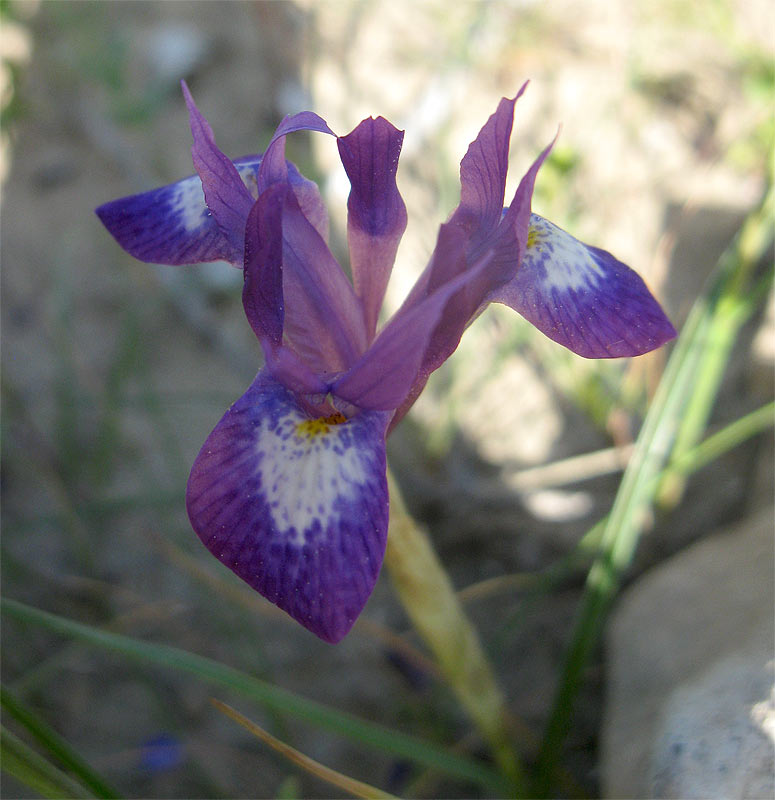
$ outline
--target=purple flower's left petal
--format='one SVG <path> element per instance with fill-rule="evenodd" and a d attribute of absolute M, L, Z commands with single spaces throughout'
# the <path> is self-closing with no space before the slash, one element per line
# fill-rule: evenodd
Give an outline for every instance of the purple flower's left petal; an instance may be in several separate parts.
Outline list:
<path fill-rule="evenodd" d="M 336 419 L 310 419 L 294 395 L 262 371 L 244 396 L 228 410 L 206 441 L 192 469 L 187 488 L 187 509 L 194 529 L 209 550 L 242 579 L 322 639 L 336 643 L 348 632 L 372 592 L 384 554 L 388 519 L 385 448 L 385 427 L 390 414 L 366 411 L 343 423 Z"/>
<path fill-rule="evenodd" d="M 590 358 L 637 356 L 654 349 L 675 337 L 676 331 L 640 277 L 606 251 L 585 245 L 544 218 L 532 214 L 527 249 L 521 266 L 514 279 L 492 295 L 489 299 L 511 306 L 549 337 L 578 354 Z"/>
<path fill-rule="evenodd" d="M 193 137 L 192 156 L 195 168 L 200 178 L 207 206 L 221 230 L 235 250 L 239 252 L 243 243 L 245 222 L 253 204 L 253 197 L 246 187 L 237 168 L 227 156 L 217 148 L 211 126 L 197 108 L 185 82 L 181 81 L 181 85 L 189 112 L 191 132 Z"/>
<path fill-rule="evenodd" d="M 407 224 L 406 208 L 396 185 L 396 173 L 404 134 L 383 118 L 366 118 L 349 135 L 338 138 L 338 146 L 342 162 L 352 186 L 348 201 L 348 239 L 354 288 L 363 305 L 368 338 L 374 337 L 380 309 L 399 243 Z"/>
<path fill-rule="evenodd" d="M 144 193 L 130 196 L 109 202 L 96 209 L 97 215 L 122 248 L 139 260 L 151 263 L 178 265 L 223 260 L 241 266 L 242 248 L 224 234 L 207 209 L 199 176 L 195 175 L 172 184 Z"/>

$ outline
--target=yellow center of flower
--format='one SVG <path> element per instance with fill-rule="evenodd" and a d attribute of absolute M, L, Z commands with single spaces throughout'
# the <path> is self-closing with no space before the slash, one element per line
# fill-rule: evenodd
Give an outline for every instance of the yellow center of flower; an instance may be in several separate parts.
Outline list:
<path fill-rule="evenodd" d="M 530 226 L 528 231 L 527 244 L 527 248 L 532 248 L 536 246 L 540 241 L 540 233 L 538 229 L 533 226 Z"/>
<path fill-rule="evenodd" d="M 317 436 L 328 434 L 331 426 L 342 424 L 346 422 L 346 418 L 340 412 L 336 412 L 328 416 L 315 419 L 311 419 L 305 420 L 297 424 L 295 430 L 297 437 L 311 439 Z"/>

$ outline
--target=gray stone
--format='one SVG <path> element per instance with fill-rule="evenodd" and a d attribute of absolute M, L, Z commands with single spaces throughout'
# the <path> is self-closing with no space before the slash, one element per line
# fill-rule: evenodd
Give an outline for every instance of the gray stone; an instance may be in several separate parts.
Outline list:
<path fill-rule="evenodd" d="M 623 597 L 611 623 L 607 640 L 608 676 L 602 742 L 602 777 L 604 794 L 609 797 L 767 797 L 773 796 L 773 713 L 772 709 L 773 609 L 773 511 L 769 509 L 726 532 L 701 541 L 641 578 Z"/>

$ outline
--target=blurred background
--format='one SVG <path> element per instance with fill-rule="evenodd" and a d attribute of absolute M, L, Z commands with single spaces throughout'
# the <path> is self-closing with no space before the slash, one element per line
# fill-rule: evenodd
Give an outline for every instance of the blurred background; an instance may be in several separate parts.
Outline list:
<path fill-rule="evenodd" d="M 202 654 L 331 705 L 445 744 L 464 739 L 469 725 L 450 693 L 432 674 L 384 575 L 353 634 L 335 648 L 322 643 L 270 607 L 206 554 L 185 518 L 184 489 L 190 465 L 212 426 L 252 380 L 262 356 L 240 306 L 241 273 L 223 264 L 178 268 L 140 264 L 119 249 L 92 212 L 103 202 L 191 175 L 189 124 L 178 82 L 185 77 L 223 152 L 232 157 L 261 151 L 283 114 L 311 108 L 342 135 L 367 116 L 383 115 L 406 132 L 398 180 L 410 217 L 386 303 L 395 309 L 433 250 L 437 228 L 458 202 L 458 161 L 501 97 L 532 81 L 516 110 L 507 195 L 561 124 L 562 136 L 538 178 L 533 209 L 588 243 L 610 250 L 642 274 L 679 329 L 722 253 L 765 191 L 773 133 L 773 12 L 768 0 L 491 2 L 40 2 L 0 2 L 2 238 L 2 577 L 5 596 L 125 634 Z M 412 512 L 427 526 L 497 669 L 528 760 L 545 720 L 585 574 L 569 567 L 552 585 L 524 591 L 519 576 L 548 569 L 611 507 L 629 450 L 663 370 L 669 348 L 630 362 L 587 362 L 545 339 L 515 314 L 499 306 L 480 317 L 389 442 L 389 456 Z M 272 753 L 208 704 L 214 689 L 182 673 L 133 663 L 7 619 L 3 627 L 3 682 L 128 797 L 327 797 L 332 789 Z M 711 462 L 654 514 L 627 579 L 632 582 L 729 525 L 771 530 L 772 437 L 767 431 Z M 565 749 L 566 795 L 617 793 L 613 726 L 640 701 L 611 687 L 619 647 L 632 649 L 617 639 L 596 653 L 579 698 Z M 775 310 L 770 297 L 743 326 L 713 410 L 713 431 L 772 400 Z M 243 702 L 241 708 L 279 736 L 328 765 L 399 793 L 408 793 L 407 764 Z M 343 260 L 347 185 L 331 138 L 298 134 L 288 144 L 289 157 L 323 188 L 332 219 L 332 246 Z M 416 794 L 470 797 L 478 788 L 434 778 Z M 28 796 L 31 790 L 4 774 L 3 796 Z"/>

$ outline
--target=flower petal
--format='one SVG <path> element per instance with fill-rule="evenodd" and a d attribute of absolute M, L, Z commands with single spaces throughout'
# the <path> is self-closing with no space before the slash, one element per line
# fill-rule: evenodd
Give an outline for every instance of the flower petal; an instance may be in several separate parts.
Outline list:
<path fill-rule="evenodd" d="M 275 183 L 286 182 L 287 178 L 285 155 L 285 137 L 291 133 L 304 130 L 315 131 L 335 135 L 321 117 L 313 112 L 305 111 L 292 115 L 288 115 L 281 121 L 268 145 L 264 154 L 264 161 L 258 177 L 259 192 L 262 192 Z"/>
<path fill-rule="evenodd" d="M 234 251 L 239 252 L 243 243 L 245 222 L 254 200 L 243 182 L 237 169 L 230 159 L 217 148 L 211 127 L 196 106 L 185 81 L 181 81 L 181 85 L 189 112 L 191 132 L 193 137 L 192 156 L 195 168 L 201 180 L 207 207 Z"/>
<path fill-rule="evenodd" d="M 466 307 L 470 287 L 476 285 L 488 268 L 490 255 L 415 304 L 405 303 L 382 330 L 374 342 L 358 362 L 331 385 L 332 394 L 360 408 L 393 410 L 399 406 L 411 390 L 419 372 L 431 357 L 432 342 L 439 340 L 438 331 L 455 316 L 448 314 L 450 308 Z M 447 225 L 442 227 L 439 237 L 441 245 L 437 252 L 452 258 L 462 257 L 466 240 L 460 229 Z M 457 318 L 451 323 L 457 328 Z M 461 325 L 458 340 L 463 329 Z"/>
<path fill-rule="evenodd" d="M 406 208 L 396 185 L 396 173 L 404 134 L 382 117 L 365 119 L 349 134 L 338 139 L 339 153 L 352 187 L 348 201 L 348 240 L 353 280 L 355 290 L 363 305 L 367 334 L 371 340 L 375 334 L 379 313 L 399 243 L 407 224 Z"/>
<path fill-rule="evenodd" d="M 179 265 L 225 260 L 241 269 L 243 262 L 243 240 L 238 243 L 224 234 L 206 205 L 200 176 L 194 175 L 172 184 L 147 192 L 122 198 L 105 204 L 96 209 L 97 215 L 122 248 L 141 261 L 160 264 Z M 328 234 L 328 217 L 316 184 L 303 177 L 291 162 L 287 162 L 288 180 L 304 214 L 325 240 Z M 261 160 L 261 155 L 248 155 L 235 160 L 233 164 L 252 197 L 257 197 L 257 176 Z"/>
<path fill-rule="evenodd" d="M 172 184 L 147 192 L 122 198 L 105 204 L 96 209 L 97 215 L 122 248 L 139 260 L 152 263 L 178 265 L 223 260 L 240 265 L 242 251 L 223 233 L 206 207 L 200 177 L 195 175 Z"/>
<path fill-rule="evenodd" d="M 286 192 L 283 205 L 282 225 L 283 257 L 284 339 L 313 370 L 319 374 L 341 372 L 349 368 L 366 349 L 367 341 L 361 305 L 348 278 L 318 233 L 303 214 L 293 194 Z"/>
<path fill-rule="evenodd" d="M 453 217 L 471 216 L 476 220 L 477 238 L 482 239 L 491 233 L 499 224 L 504 203 L 509 148 L 515 104 L 527 88 L 527 81 L 513 99 L 502 98 L 496 111 L 488 120 L 470 146 L 460 165 L 461 195 L 460 204 Z"/>
<path fill-rule="evenodd" d="M 578 354 L 590 358 L 622 357 L 639 355 L 654 349 L 675 337 L 676 331 L 643 281 L 635 272 L 606 251 L 585 245 L 544 218 L 532 213 L 527 249 L 521 267 L 513 280 L 492 295 L 490 299 L 511 306 L 549 337 Z"/>
<path fill-rule="evenodd" d="M 389 414 L 367 411 L 341 424 L 310 419 L 293 394 L 262 371 L 245 394 L 228 411 L 206 441 L 192 469 L 187 488 L 187 509 L 194 529 L 207 548 L 242 579 L 322 639 L 336 643 L 348 632 L 372 592 L 384 554 L 388 517 L 384 431 Z"/>
<path fill-rule="evenodd" d="M 247 318 L 262 346 L 269 369 L 278 380 L 291 390 L 310 394 L 325 393 L 328 387 L 301 361 L 297 355 L 282 344 L 284 324 L 283 267 L 283 235 L 282 220 L 285 197 L 289 190 L 284 184 L 276 184 L 264 192 L 252 208 L 246 224 L 243 304 Z"/>

